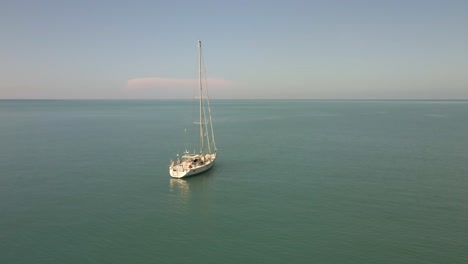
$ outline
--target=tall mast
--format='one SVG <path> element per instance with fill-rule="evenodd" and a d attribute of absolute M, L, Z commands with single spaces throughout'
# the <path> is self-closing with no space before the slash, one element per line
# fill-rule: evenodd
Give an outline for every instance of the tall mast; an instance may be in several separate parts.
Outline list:
<path fill-rule="evenodd" d="M 203 152 L 203 148 L 204 144 L 203 143 L 203 124 L 202 120 L 203 114 L 202 95 L 202 60 L 201 55 L 202 57 L 201 46 L 201 42 L 202 41 L 198 40 L 198 49 L 199 57 L 198 55 L 199 63 L 199 96 L 200 114 L 199 118 L 200 132 L 200 151 L 201 155 Z"/>

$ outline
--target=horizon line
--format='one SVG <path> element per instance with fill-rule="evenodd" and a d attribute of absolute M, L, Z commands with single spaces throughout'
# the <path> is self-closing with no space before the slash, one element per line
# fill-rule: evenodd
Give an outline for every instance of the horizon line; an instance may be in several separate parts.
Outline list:
<path fill-rule="evenodd" d="M 452 99 L 448 98 L 442 99 L 427 99 L 423 98 L 411 99 L 401 99 L 397 98 L 393 99 L 347 99 L 333 99 L 293 98 L 210 98 L 210 100 L 252 100 L 287 101 L 285 100 L 294 101 L 468 101 L 468 98 L 460 99 Z M 39 101 L 43 100 L 44 101 L 176 101 L 174 100 L 183 101 L 190 101 L 195 99 L 181 98 L 168 98 L 160 99 L 152 98 L 154 99 L 130 98 L 113 99 L 111 98 L 48 98 L 0 98 L 0 101 L 32 101 L 34 100 Z"/>

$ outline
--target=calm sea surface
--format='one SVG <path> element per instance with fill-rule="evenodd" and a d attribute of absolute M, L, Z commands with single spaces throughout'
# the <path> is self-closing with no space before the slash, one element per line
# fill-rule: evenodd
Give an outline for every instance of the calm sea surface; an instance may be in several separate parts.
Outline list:
<path fill-rule="evenodd" d="M 97 101 L 0 100 L 0 263 L 468 263 L 468 101 L 256 101 L 218 100 L 212 102 L 218 156 L 216 166 L 204 175 L 182 180 L 169 179 L 168 164 L 193 139 L 192 111 L 198 106 L 189 101 Z"/>

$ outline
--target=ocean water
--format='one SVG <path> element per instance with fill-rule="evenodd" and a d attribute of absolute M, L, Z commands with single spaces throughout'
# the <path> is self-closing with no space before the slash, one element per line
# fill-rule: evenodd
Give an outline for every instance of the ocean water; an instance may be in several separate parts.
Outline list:
<path fill-rule="evenodd" d="M 468 101 L 354 101 L 216 100 L 211 103 L 219 156 L 213 169 L 203 175 L 181 180 L 171 179 L 168 173 L 169 160 L 189 146 L 193 135 L 192 112 L 196 106 L 190 101 L 99 101 L 0 100 L 0 263 L 468 263 Z"/>

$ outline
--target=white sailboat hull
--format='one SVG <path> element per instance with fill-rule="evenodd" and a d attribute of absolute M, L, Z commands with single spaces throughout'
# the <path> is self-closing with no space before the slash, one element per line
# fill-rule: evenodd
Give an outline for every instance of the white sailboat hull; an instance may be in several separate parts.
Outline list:
<path fill-rule="evenodd" d="M 192 176 L 206 171 L 210 169 L 214 164 L 215 160 L 214 159 L 212 160 L 204 163 L 203 165 L 191 166 L 191 164 L 184 163 L 170 166 L 169 169 L 170 176 L 174 178 L 182 178 Z"/>

